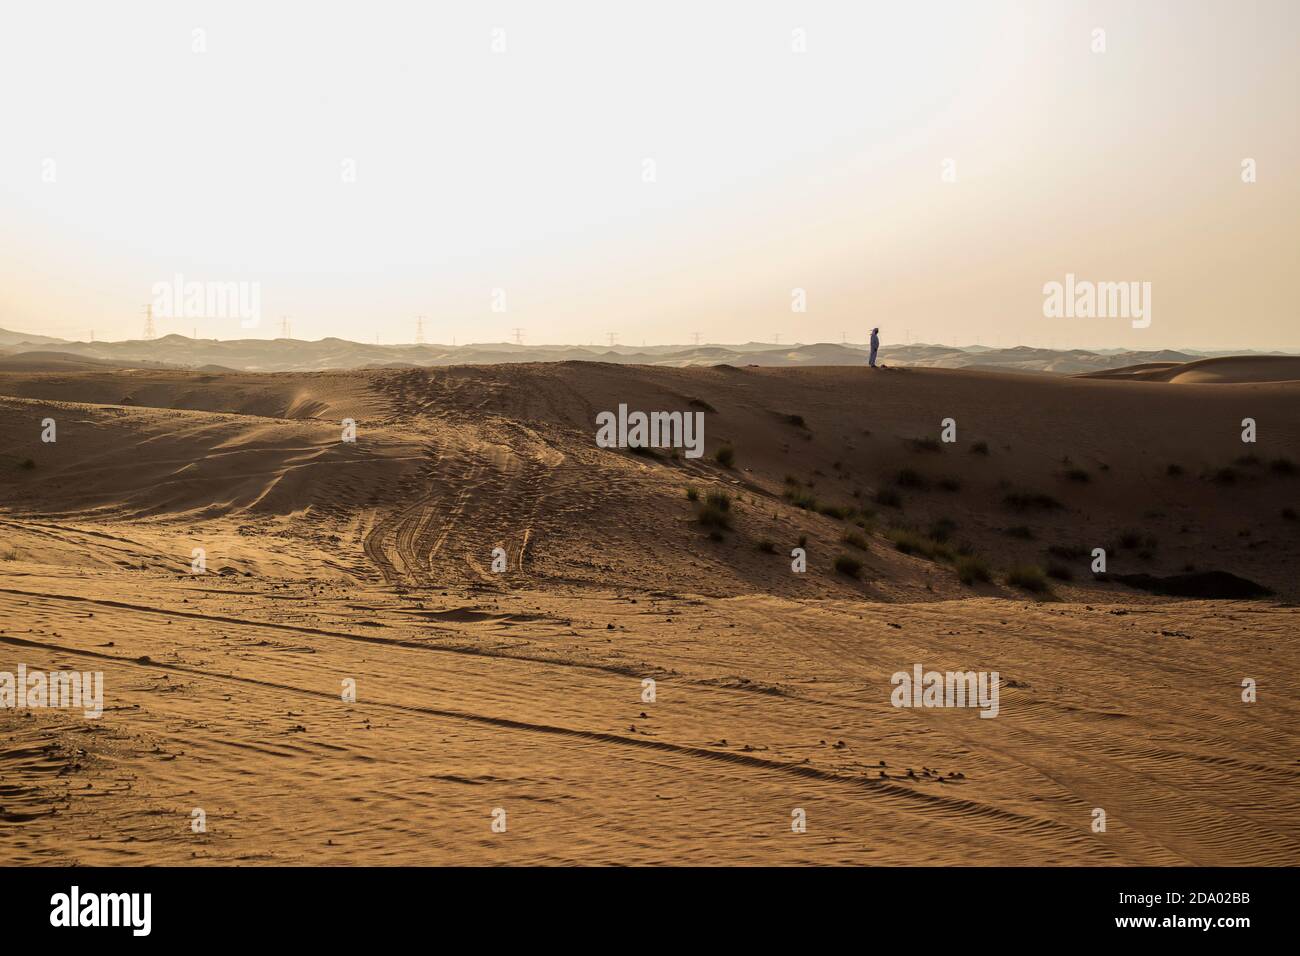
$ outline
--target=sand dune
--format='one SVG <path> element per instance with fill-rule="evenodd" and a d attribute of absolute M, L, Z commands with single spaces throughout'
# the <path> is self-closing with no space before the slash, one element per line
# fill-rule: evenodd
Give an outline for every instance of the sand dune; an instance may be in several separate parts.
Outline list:
<path fill-rule="evenodd" d="M 1143 364 L 1105 371 L 1084 374 L 1079 377 L 1188 384 L 1300 383 L 1300 357 L 1288 356 L 1233 356 L 1208 358 L 1189 362 L 1167 362 Z"/>
<path fill-rule="evenodd" d="M 30 351 L 7 355 L 0 355 L 0 371 L 39 372 L 57 372 L 88 371 L 125 367 L 118 363 L 100 359 L 86 358 L 69 353 L 53 351 Z"/>
<path fill-rule="evenodd" d="M 1169 389 L 1160 381 L 1044 377 L 959 370 L 830 368 L 657 368 L 581 362 L 271 375 L 101 370 L 0 373 L 0 666 L 104 671 L 106 716 L 0 710 L 0 860 L 6 863 L 1155 863 L 1293 863 L 1300 847 L 1295 694 L 1300 488 L 1300 411 L 1294 384 L 1226 383 L 1244 367 L 1208 360 L 1216 389 Z M 595 415 L 619 406 L 704 413 L 706 457 L 598 448 Z M 890 675 L 913 666 L 1000 672 L 1001 714 L 892 707 Z M 1091 548 L 1106 547 L 1111 573 L 1145 581 L 1225 571 L 1273 592 L 1261 600 L 1185 600 L 1091 576 Z M 711 536 L 686 488 L 730 495 L 729 528 Z M 1044 594 L 1006 584 L 1006 569 L 1026 563 L 1055 571 Z M 960 551 L 984 561 L 992 580 L 963 583 L 954 567 Z M 1259 703 L 1241 703 L 1241 678 L 1260 681 Z M 1242 416 L 1258 419 L 1258 443 L 1241 444 Z M 790 551 L 804 541 L 808 572 L 792 573 Z M 859 578 L 835 570 L 841 554 L 861 561 Z M 956 419 L 957 442 L 937 442 L 943 418 Z M 56 420 L 58 442 L 41 442 L 43 419 Z M 1107 810 L 1108 832 L 1092 832 L 1094 808 Z M 207 813 L 207 833 L 191 832 L 193 808 Z M 194 548 L 204 548 L 207 573 L 191 574 Z M 791 832 L 794 809 L 807 811 L 807 833 Z M 343 419 L 357 421 L 356 442 L 341 441 Z M 490 830 L 495 809 L 508 813 L 506 833 Z M 340 700 L 343 680 L 356 681 L 357 702 Z"/>
<path fill-rule="evenodd" d="M 741 367 L 863 366 L 869 353 L 865 344 L 819 342 L 788 345 L 758 342 L 721 345 L 593 346 L 507 343 L 433 344 L 385 344 L 350 341 L 333 337 L 315 340 L 282 338 L 200 339 L 177 334 L 142 340 L 70 342 L 0 330 L 0 352 L 8 352 L 16 361 L 50 365 L 50 370 L 67 370 L 68 364 L 84 358 L 123 368 L 167 368 L 215 372 L 302 372 L 343 369 L 409 369 L 427 367 L 579 361 L 675 368 L 710 367 L 725 364 Z M 968 368 L 1025 373 L 1079 374 L 1132 368 L 1153 363 L 1188 363 L 1206 354 L 1160 349 L 1120 352 L 1023 347 L 962 346 L 895 342 L 887 334 L 880 357 L 890 365 L 935 368 Z"/>

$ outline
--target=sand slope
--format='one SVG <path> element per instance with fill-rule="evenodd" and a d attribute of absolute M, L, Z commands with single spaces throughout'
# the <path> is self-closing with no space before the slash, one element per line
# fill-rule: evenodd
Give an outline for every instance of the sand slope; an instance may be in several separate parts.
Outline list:
<path fill-rule="evenodd" d="M 1182 384 L 1219 384 L 1276 383 L 1281 382 L 1300 383 L 1300 356 L 1234 356 L 1209 358 L 1196 361 L 1148 363 L 1111 370 L 1083 374 L 1078 377 L 1109 379 L 1119 379 Z"/>
<path fill-rule="evenodd" d="M 99 722 L 61 711 L 0 712 L 0 863 L 171 863 L 1294 863 L 1300 849 L 1295 678 L 1300 523 L 1281 516 L 1300 503 L 1300 477 L 1283 465 L 1300 445 L 1296 385 L 1262 383 L 1173 390 L 1164 384 L 935 370 L 654 368 L 572 364 L 273 375 L 124 371 L 0 373 L 0 667 L 102 669 L 109 709 Z M 594 446 L 594 416 L 623 402 L 634 408 L 704 410 L 708 458 L 644 456 Z M 999 671 L 1002 713 L 893 708 L 889 675 L 913 667 Z M 1106 546 L 1112 572 L 1229 571 L 1273 589 L 1262 601 L 1175 601 L 1091 578 L 1088 553 Z M 994 580 L 965 586 L 948 561 L 899 552 L 889 533 L 936 530 L 988 562 Z M 733 528 L 712 541 L 684 491 L 730 493 Z M 1041 597 L 1004 583 L 1006 567 L 1031 562 L 1070 574 Z M 1259 421 L 1259 442 L 1243 447 L 1238 422 L 1247 413 Z M 861 580 L 834 571 L 840 553 L 863 561 Z M 792 574 L 788 553 L 803 537 L 810 569 Z M 957 419 L 957 443 L 932 443 L 945 416 Z M 1240 701 L 1242 677 L 1259 681 L 1259 702 Z M 207 574 L 189 574 L 194 547 L 206 550 Z M 57 420 L 58 442 L 39 441 L 44 417 Z M 711 458 L 724 443 L 736 449 L 734 469 Z M 357 420 L 357 442 L 340 442 L 342 419 Z M 1092 832 L 1093 809 L 1106 809 L 1108 832 Z M 207 813 L 207 833 L 191 832 L 193 808 Z M 790 831 L 795 808 L 807 811 L 807 833 Z M 356 681 L 357 702 L 339 699 L 343 680 Z M 506 810 L 507 832 L 491 831 L 493 810 Z M 492 572 L 493 548 L 506 553 L 508 571 Z M 799 508 L 788 490 L 830 512 Z"/>

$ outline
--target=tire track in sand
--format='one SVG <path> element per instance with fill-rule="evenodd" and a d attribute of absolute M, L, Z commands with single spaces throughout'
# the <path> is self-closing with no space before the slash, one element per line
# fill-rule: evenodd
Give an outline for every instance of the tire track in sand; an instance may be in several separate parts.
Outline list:
<path fill-rule="evenodd" d="M 882 798 L 893 807 L 914 806 L 954 814 L 957 823 L 969 823 L 972 815 L 987 824 L 1002 824 L 1021 832 L 1050 833 L 1067 842 L 1083 840 L 1077 831 L 1046 818 L 1037 818 L 969 800 L 931 794 L 867 776 L 851 776 L 800 764 L 794 764 L 732 751 L 718 751 L 672 742 L 507 718 L 473 712 L 391 702 L 369 701 L 362 706 L 536 734 L 542 734 L 625 748 L 630 748 L 795 777 L 850 788 Z M 219 673 L 184 664 L 139 659 L 0 634 L 0 643 L 95 659 L 124 666 L 186 674 L 219 682 L 253 686 L 336 703 L 339 695 L 331 691 L 315 690 L 263 679 Z M 1100 854 L 1115 863 L 1120 859 L 1104 850 Z"/>

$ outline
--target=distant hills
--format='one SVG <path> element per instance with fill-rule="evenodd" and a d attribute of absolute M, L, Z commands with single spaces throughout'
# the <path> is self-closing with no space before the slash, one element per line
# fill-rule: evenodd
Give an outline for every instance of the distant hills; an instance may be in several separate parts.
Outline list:
<path fill-rule="evenodd" d="M 531 362 L 589 361 L 671 367 L 720 365 L 781 367 L 863 365 L 868 355 L 863 347 L 829 343 L 782 345 L 754 342 L 737 345 L 610 347 L 484 343 L 453 346 L 430 344 L 377 345 L 332 338 L 310 341 L 291 339 L 194 339 L 174 334 L 154 340 L 132 340 L 117 342 L 74 342 L 0 329 L 0 367 L 13 371 L 44 368 L 66 370 L 102 365 L 123 367 L 180 368 L 207 371 L 306 371 L 334 369 L 500 364 Z M 893 345 L 885 343 L 879 357 L 886 364 L 952 368 L 981 368 L 1030 373 L 1081 374 L 1154 363 L 1183 363 L 1214 356 L 1264 353 L 1181 350 L 1123 351 L 1054 350 L 1028 347 L 992 348 L 985 346 Z"/>
<path fill-rule="evenodd" d="M 57 338 L 26 333 L 14 332 L 0 328 L 0 348 L 17 345 L 34 345 L 50 343 L 59 343 L 63 341 Z"/>

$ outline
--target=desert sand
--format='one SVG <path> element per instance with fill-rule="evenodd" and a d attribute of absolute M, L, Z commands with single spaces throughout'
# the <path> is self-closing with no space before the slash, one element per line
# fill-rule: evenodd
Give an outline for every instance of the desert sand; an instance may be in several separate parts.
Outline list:
<path fill-rule="evenodd" d="M 106 369 L 29 360 L 0 372 L 0 669 L 103 671 L 105 714 L 0 708 L 0 864 L 1295 864 L 1300 858 L 1297 673 L 1300 582 L 1300 370 L 1292 359 L 1206 361 L 1076 377 L 919 368 L 665 368 L 580 362 L 284 374 Z M 595 416 L 618 407 L 704 412 L 705 457 L 596 447 Z M 890 675 L 917 665 L 1000 674 L 1000 712 L 892 707 Z M 1256 599 L 1172 597 L 1122 583 L 1131 574 L 1212 590 L 1217 571 L 1259 587 Z M 1005 582 L 1017 564 L 1052 570 L 1042 591 Z M 726 529 L 699 522 L 709 493 L 729 495 Z M 963 555 L 991 577 L 963 584 L 956 566 Z M 1106 548 L 1109 577 L 1092 576 L 1095 547 Z M 861 562 L 856 578 L 835 569 L 840 555 Z M 1241 442 L 1245 417 L 1257 422 L 1257 442 Z M 956 441 L 940 441 L 944 418 L 955 419 Z M 58 441 L 42 442 L 43 419 L 54 419 Z M 1258 701 L 1242 702 L 1246 678 L 1258 682 Z M 344 419 L 356 421 L 356 442 L 341 441 Z M 802 537 L 808 570 L 791 570 Z"/>
<path fill-rule="evenodd" d="M 1246 356 L 1216 357 L 1187 362 L 1159 362 L 1084 374 L 1080 377 L 1135 380 L 1184 384 L 1231 384 L 1300 382 L 1300 359 L 1290 356 L 1257 355 Z"/>

